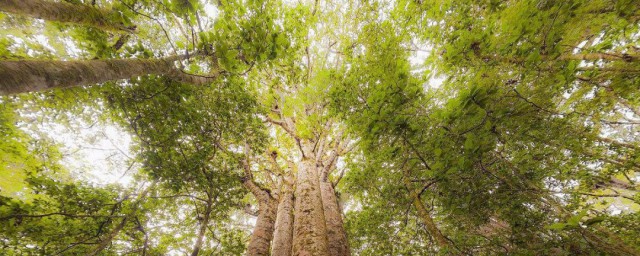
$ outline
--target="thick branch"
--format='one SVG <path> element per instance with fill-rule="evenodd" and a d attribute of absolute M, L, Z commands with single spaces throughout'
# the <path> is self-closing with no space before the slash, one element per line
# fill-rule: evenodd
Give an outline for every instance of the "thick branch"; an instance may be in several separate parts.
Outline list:
<path fill-rule="evenodd" d="M 131 27 L 127 27 L 120 22 L 116 21 L 118 18 L 118 14 L 110 11 L 98 9 L 84 4 L 73 4 L 62 1 L 58 2 L 39 0 L 0 0 L 0 10 L 11 13 L 29 16 L 40 19 L 60 22 L 77 24 L 95 27 L 107 30 L 125 31 L 131 33 L 135 31 L 135 26 Z"/>
<path fill-rule="evenodd" d="M 174 69 L 173 62 L 183 58 L 183 56 L 174 56 L 162 59 L 122 59 L 100 60 L 68 61 L 53 61 L 31 60 L 7 61 L 0 61 L 0 95 L 5 95 L 46 90 L 56 88 L 65 88 L 86 85 L 91 85 L 111 81 L 130 78 L 150 74 L 161 75 L 170 72 Z"/>
<path fill-rule="evenodd" d="M 620 60 L 628 62 L 634 62 L 640 59 L 638 55 L 625 53 L 586 53 L 584 54 L 573 54 L 561 55 L 559 59 L 562 60 L 581 60 L 594 61 L 601 60 L 616 61 Z"/>
<path fill-rule="evenodd" d="M 293 128 L 289 126 L 290 125 L 285 122 L 286 121 L 276 120 L 272 118 L 267 115 L 266 118 L 266 120 L 270 123 L 274 124 L 281 127 L 283 130 L 293 138 L 297 140 L 299 140 L 299 136 L 296 133 Z"/>
<path fill-rule="evenodd" d="M 248 157 L 250 152 L 249 146 L 245 144 L 245 150 L 244 148 L 245 155 L 241 162 L 242 167 L 244 171 L 244 175 L 241 179 L 242 183 L 258 200 L 261 204 L 270 201 L 271 197 L 269 193 L 264 189 L 257 185 L 254 180 L 252 171 L 250 166 Z"/>
<path fill-rule="evenodd" d="M 123 218 L 127 216 L 123 215 L 99 215 L 73 214 L 61 212 L 56 212 L 54 213 L 38 214 L 34 215 L 24 214 L 16 214 L 5 216 L 0 218 L 0 221 L 5 221 L 10 219 L 21 218 L 40 218 L 52 216 L 64 216 L 70 218 Z"/>

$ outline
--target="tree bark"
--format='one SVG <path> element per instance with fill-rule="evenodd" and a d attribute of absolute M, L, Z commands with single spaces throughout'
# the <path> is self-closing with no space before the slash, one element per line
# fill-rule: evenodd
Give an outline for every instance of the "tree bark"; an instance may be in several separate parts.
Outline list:
<path fill-rule="evenodd" d="M 102 240 L 88 255 L 93 256 L 98 255 L 102 251 L 109 246 L 113 240 L 120 232 L 125 226 L 129 219 L 134 217 L 137 212 L 140 203 L 146 196 L 150 190 L 152 190 L 156 183 L 157 182 L 153 182 L 153 183 L 143 190 L 138 196 L 133 204 L 133 208 L 130 213 L 127 214 L 113 230 L 109 233 L 107 237 Z"/>
<path fill-rule="evenodd" d="M 616 235 L 605 228 L 600 226 L 596 226 L 593 228 L 603 234 L 597 234 L 586 228 L 578 225 L 579 232 L 583 235 L 583 238 L 591 243 L 596 245 L 597 249 L 605 253 L 610 253 L 611 255 L 640 256 L 640 252 L 636 249 L 634 245 L 629 246 Z M 552 207 L 561 218 L 569 218 L 574 215 L 565 209 L 557 200 L 547 193 L 546 195 L 543 195 L 544 201 Z M 539 191 L 540 189 L 536 186 L 526 181 L 527 186 Z"/>
<path fill-rule="evenodd" d="M 335 191 L 331 182 L 326 178 L 320 182 L 323 206 L 325 217 L 325 222 L 327 230 L 327 236 L 330 256 L 345 256 L 350 255 L 347 238 L 345 233 L 341 210 L 339 206 Z"/>
<path fill-rule="evenodd" d="M 200 226 L 197 238 L 197 240 L 192 251 L 191 256 L 197 256 L 202 247 L 202 246 L 207 229 L 208 224 L 209 222 L 212 209 L 213 202 L 210 197 L 209 200 L 205 209 L 204 215 L 200 223 Z"/>
<path fill-rule="evenodd" d="M 604 228 L 599 226 L 595 226 L 595 229 L 604 234 L 604 236 L 592 232 L 586 228 L 579 226 L 579 230 L 582 234 L 584 239 L 594 244 L 599 248 L 603 248 L 602 252 L 612 253 L 615 252 L 615 255 L 629 255 L 636 256 L 640 254 L 634 246 L 630 246 L 626 244 L 614 234 Z M 513 189 L 523 190 L 531 194 L 532 198 L 540 198 L 540 192 L 544 192 L 547 194 L 542 194 L 541 202 L 542 202 L 550 206 L 561 219 L 568 219 L 574 215 L 563 207 L 555 198 L 533 183 L 525 179 L 520 179 L 523 183 L 523 185 L 518 185 L 506 177 L 503 177 L 501 174 L 490 172 L 504 182 Z M 512 169 L 520 171 L 519 169 L 512 164 L 507 162 Z"/>
<path fill-rule="evenodd" d="M 404 176 L 403 181 L 409 192 L 412 203 L 417 210 L 418 216 L 422 221 L 426 229 L 430 236 L 436 240 L 437 244 L 443 248 L 447 248 L 450 244 L 448 239 L 442 234 L 427 210 L 420 198 L 418 194 L 415 190 L 411 188 L 409 180 Z"/>
<path fill-rule="evenodd" d="M 298 168 L 296 183 L 295 198 L 293 251 L 293 255 L 302 255 L 306 256 L 317 255 L 329 255 L 328 245 L 324 213 L 320 188 L 318 168 L 313 160 L 315 158 L 307 156 L 302 161 Z"/>
<path fill-rule="evenodd" d="M 636 62 L 640 61 L 640 57 L 638 54 L 622 53 L 581 53 L 579 54 L 565 54 L 558 56 L 556 60 L 567 61 L 579 60 L 590 61 L 613 61 Z M 527 61 L 525 58 L 515 57 L 506 57 L 494 55 L 479 55 L 480 59 L 498 61 L 503 63 L 512 64 L 521 64 Z M 604 71 L 627 72 L 637 72 L 637 69 L 630 69 L 622 67 L 578 67 L 576 71 L 582 71 L 599 70 Z M 542 56 L 543 59 L 552 61 L 551 56 Z"/>
<path fill-rule="evenodd" d="M 120 232 L 124 227 L 128 221 L 128 216 L 123 218 L 117 226 L 109 233 L 107 237 L 102 240 L 88 255 L 93 256 L 97 255 L 102 251 L 109 246 L 113 240 Z"/>
<path fill-rule="evenodd" d="M 275 224 L 277 211 L 277 201 L 273 200 L 261 201 L 259 204 L 259 211 L 258 216 L 254 230 L 253 230 L 247 250 L 246 255 L 255 256 L 270 255 L 270 244 L 273 238 Z"/>
<path fill-rule="evenodd" d="M 108 11 L 81 4 L 72 4 L 63 1 L 59 2 L 39 0 L 0 0 L 0 10 L 11 13 L 28 16 L 45 20 L 67 23 L 71 23 L 90 26 L 106 30 L 133 32 L 136 27 L 127 27 L 117 20 L 119 14 Z"/>
<path fill-rule="evenodd" d="M 294 218 L 293 214 L 294 202 L 294 197 L 290 187 L 281 194 L 280 202 L 278 206 L 277 215 L 275 226 L 272 255 L 283 256 L 290 256 L 292 252 L 293 236 L 293 226 Z"/>
<path fill-rule="evenodd" d="M 620 53 L 585 53 L 583 54 L 571 54 L 561 55 L 560 58 L 562 60 L 577 60 L 596 61 L 600 60 L 615 61 L 619 61 L 634 62 L 640 60 L 639 56 L 634 54 Z"/>
<path fill-rule="evenodd" d="M 0 95 L 6 95 L 46 90 L 56 88 L 65 88 L 84 85 L 88 85 L 152 74 L 158 75 L 165 74 L 170 75 L 178 81 L 199 84 L 211 82 L 213 78 L 199 77 L 185 74 L 175 68 L 173 62 L 184 58 L 184 56 L 174 56 L 161 59 L 124 59 L 102 60 L 68 61 L 48 61 L 34 60 L 0 61 Z"/>

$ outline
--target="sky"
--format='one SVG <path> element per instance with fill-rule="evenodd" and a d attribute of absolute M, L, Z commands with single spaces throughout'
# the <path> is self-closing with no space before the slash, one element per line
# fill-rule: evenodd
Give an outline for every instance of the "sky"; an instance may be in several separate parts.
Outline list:
<path fill-rule="evenodd" d="M 36 112 L 32 113 L 21 111 L 20 115 L 29 121 L 19 123 L 19 127 L 34 138 L 41 138 L 45 136 L 59 146 L 59 150 L 62 155 L 61 164 L 68 170 L 72 177 L 98 185 L 119 184 L 126 186 L 132 182 L 132 176 L 141 165 L 135 161 L 135 153 L 130 151 L 133 144 L 131 135 L 123 128 L 115 124 L 101 122 L 89 123 L 79 117 L 71 118 L 69 125 L 62 124 L 60 120 L 55 120 L 36 118 L 45 114 Z"/>

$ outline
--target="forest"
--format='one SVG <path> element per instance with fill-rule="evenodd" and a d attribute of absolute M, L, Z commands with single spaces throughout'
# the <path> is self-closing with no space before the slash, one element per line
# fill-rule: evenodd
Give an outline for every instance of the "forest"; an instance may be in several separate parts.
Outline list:
<path fill-rule="evenodd" d="M 46 0 L 0 0 L 0 255 L 268 255 L 281 256 L 414 255 L 589 255 L 640 256 L 640 0 Z"/>

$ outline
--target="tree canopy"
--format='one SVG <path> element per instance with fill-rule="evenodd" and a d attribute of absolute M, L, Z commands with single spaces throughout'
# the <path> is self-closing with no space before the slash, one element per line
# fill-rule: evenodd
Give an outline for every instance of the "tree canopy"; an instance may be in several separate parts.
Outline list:
<path fill-rule="evenodd" d="M 129 0 L 0 0 L 0 255 L 574 255 L 640 255 L 640 1 L 631 0 L 395 1 Z"/>

